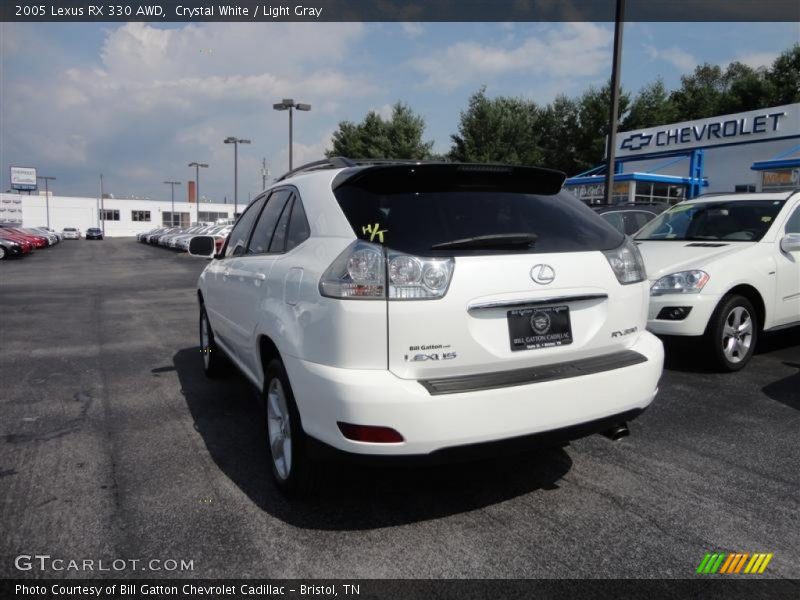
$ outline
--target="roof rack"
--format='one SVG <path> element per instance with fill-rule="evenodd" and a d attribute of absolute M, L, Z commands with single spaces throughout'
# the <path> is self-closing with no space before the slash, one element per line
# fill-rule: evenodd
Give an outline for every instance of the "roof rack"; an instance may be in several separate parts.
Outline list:
<path fill-rule="evenodd" d="M 325 169 L 340 168 L 355 166 L 355 162 L 345 157 L 340 157 L 336 156 L 304 164 L 281 175 L 276 181 L 281 181 L 293 175 L 303 172 Z"/>
<path fill-rule="evenodd" d="M 789 199 L 793 195 L 799 192 L 800 188 L 792 190 L 784 190 L 775 192 L 765 191 L 760 192 L 732 191 L 710 192 L 700 194 L 693 199 L 704 197 L 710 197 L 726 195 L 735 195 L 758 194 L 769 194 L 773 193 L 778 194 L 785 193 L 785 199 Z"/>
<path fill-rule="evenodd" d="M 281 181 L 299 173 L 327 169 L 332 169 L 372 165 L 409 164 L 420 164 L 428 162 L 443 162 L 441 161 L 429 161 L 413 159 L 392 159 L 388 158 L 366 159 L 353 159 L 339 156 L 335 156 L 324 159 L 304 164 L 283 174 L 275 181 Z"/>

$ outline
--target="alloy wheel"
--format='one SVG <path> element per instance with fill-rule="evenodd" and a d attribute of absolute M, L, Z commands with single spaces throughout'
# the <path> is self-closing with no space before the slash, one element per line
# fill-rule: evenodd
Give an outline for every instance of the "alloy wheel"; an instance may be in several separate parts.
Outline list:
<path fill-rule="evenodd" d="M 267 396 L 268 435 L 271 454 L 275 469 L 279 477 L 283 480 L 288 479 L 291 473 L 292 463 L 292 446 L 290 416 L 284 389 L 279 378 L 273 378 L 269 384 Z"/>
<path fill-rule="evenodd" d="M 747 309 L 741 306 L 736 306 L 727 315 L 723 329 L 721 342 L 724 355 L 731 363 L 739 363 L 747 356 L 753 339 L 753 321 L 750 314 Z"/>

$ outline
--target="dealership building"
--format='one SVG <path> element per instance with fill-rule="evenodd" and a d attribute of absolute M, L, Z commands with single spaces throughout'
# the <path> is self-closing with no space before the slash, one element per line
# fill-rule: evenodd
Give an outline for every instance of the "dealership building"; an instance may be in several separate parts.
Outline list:
<path fill-rule="evenodd" d="M 0 225 L 32 227 L 49 225 L 53 230 L 60 231 L 67 227 L 75 227 L 84 232 L 91 227 L 104 228 L 106 236 L 132 236 L 140 232 L 163 226 L 187 226 L 196 222 L 215 222 L 221 219 L 229 219 L 234 217 L 234 204 L 179 201 L 172 202 L 138 199 L 76 197 L 47 194 L 43 189 L 38 192 L 0 193 Z M 245 205 L 240 203 L 238 209 L 242 210 Z"/>
<path fill-rule="evenodd" d="M 617 137 L 613 202 L 656 201 L 673 203 L 705 193 L 786 191 L 800 188 L 800 103 L 787 105 L 619 133 Z M 588 204 L 605 204 L 605 164 L 568 179 L 564 186 Z"/>

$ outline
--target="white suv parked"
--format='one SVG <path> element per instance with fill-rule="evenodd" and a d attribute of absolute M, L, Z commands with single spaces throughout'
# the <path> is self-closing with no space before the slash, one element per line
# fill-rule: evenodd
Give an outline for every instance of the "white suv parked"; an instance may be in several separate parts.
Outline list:
<path fill-rule="evenodd" d="M 310 165 L 289 174 L 253 201 L 238 220 L 220 254 L 211 261 L 199 278 L 201 349 L 206 373 L 219 374 L 225 354 L 265 396 L 273 475 L 286 492 L 304 487 L 309 482 L 312 443 L 359 455 L 427 456 L 482 443 L 515 438 L 561 441 L 620 426 L 646 408 L 654 398 L 663 364 L 662 342 L 645 330 L 649 291 L 640 255 L 634 244 L 570 194 L 560 191 L 564 174 L 544 169 L 462 164 L 360 164 L 339 158 Z M 214 254 L 212 237 L 199 236 L 190 241 L 190 253 L 203 256 Z"/>
<path fill-rule="evenodd" d="M 796 192 L 703 196 L 676 205 L 646 225 L 636 236 L 651 282 L 651 299 L 648 328 L 659 335 L 702 336 L 707 354 L 722 371 L 734 371 L 744 367 L 754 352 L 759 332 L 775 330 L 800 324 L 800 193 Z"/>

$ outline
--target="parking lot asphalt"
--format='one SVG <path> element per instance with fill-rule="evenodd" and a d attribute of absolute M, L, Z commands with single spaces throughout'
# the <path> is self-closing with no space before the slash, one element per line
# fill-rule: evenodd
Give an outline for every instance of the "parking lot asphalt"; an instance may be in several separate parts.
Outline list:
<path fill-rule="evenodd" d="M 701 369 L 691 343 L 670 348 L 659 395 L 649 410 L 631 425 L 631 437 L 615 443 L 596 435 L 566 447 L 449 466 L 404 470 L 336 464 L 327 469 L 317 497 L 300 502 L 289 502 L 276 491 L 270 478 L 263 413 L 253 391 L 240 375 L 212 383 L 203 376 L 198 346 L 195 283 L 205 261 L 127 240 L 69 241 L 0 266 L 0 576 L 97 576 L 98 572 L 18 572 L 13 557 L 38 553 L 68 559 L 192 559 L 193 572 L 117 572 L 115 576 L 410 578 L 691 577 L 706 552 L 774 552 L 764 577 L 795 578 L 800 576 L 800 336 L 798 328 L 766 337 L 748 369 L 730 376 Z"/>

